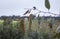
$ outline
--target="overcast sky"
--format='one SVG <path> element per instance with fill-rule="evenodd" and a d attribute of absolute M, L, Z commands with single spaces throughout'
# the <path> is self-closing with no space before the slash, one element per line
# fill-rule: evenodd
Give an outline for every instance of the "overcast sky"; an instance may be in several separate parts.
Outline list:
<path fill-rule="evenodd" d="M 44 2 L 46 1 L 44 0 L 0 0 L 0 16 L 5 15 L 9 16 L 10 15 L 21 15 L 22 17 L 23 13 L 28 9 L 23 9 L 26 8 L 33 8 L 31 7 L 36 6 L 39 10 L 44 11 L 48 11 L 45 7 Z M 51 7 L 49 11 L 54 13 L 59 14 L 60 10 L 60 0 L 49 0 L 50 2 Z M 47 15 L 47 14 L 44 14 L 42 13 L 39 15 L 44 16 L 42 15 Z M 30 12 L 33 13 L 33 12 L 34 11 Z M 49 13 L 48 16 L 49 15 L 50 15 Z"/>

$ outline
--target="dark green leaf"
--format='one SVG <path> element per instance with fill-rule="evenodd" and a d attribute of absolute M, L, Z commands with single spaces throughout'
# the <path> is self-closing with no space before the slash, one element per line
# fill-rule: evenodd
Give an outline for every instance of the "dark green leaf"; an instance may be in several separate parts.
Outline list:
<path fill-rule="evenodd" d="M 50 9 L 50 5 L 49 0 L 45 0 L 45 7 L 49 10 Z"/>

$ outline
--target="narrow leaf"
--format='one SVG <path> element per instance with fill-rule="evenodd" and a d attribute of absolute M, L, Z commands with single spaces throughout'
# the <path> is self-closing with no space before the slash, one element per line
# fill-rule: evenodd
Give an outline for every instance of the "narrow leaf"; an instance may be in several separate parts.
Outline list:
<path fill-rule="evenodd" d="M 25 16 L 26 14 L 31 12 L 31 10 L 27 10 L 24 14 Z"/>

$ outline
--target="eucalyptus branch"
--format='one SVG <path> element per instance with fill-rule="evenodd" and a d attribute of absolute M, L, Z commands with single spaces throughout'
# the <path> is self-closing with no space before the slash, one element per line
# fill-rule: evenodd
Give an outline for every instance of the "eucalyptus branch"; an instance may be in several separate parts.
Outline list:
<path fill-rule="evenodd" d="M 32 11 L 29 12 L 33 11 L 31 10 L 35 10 L 39 11 L 35 14 L 40 13 L 46 13 L 55 15 L 59 15 L 60 14 L 56 14 L 51 12 L 47 12 L 39 10 L 35 7 L 31 8 L 24 8 Z M 27 11 L 27 13 L 28 13 L 28 12 Z"/>
<path fill-rule="evenodd" d="M 59 15 L 59 14 L 56 14 L 51 12 L 45 12 L 45 11 L 42 11 L 37 9 L 35 9 L 39 11 L 38 13 L 49 13 L 49 14 L 53 14 L 53 15 Z M 37 13 L 36 14 L 37 14 Z"/>

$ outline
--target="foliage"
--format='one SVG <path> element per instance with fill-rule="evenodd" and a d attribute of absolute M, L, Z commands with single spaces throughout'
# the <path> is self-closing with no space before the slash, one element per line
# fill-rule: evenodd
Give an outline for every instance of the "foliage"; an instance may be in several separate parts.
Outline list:
<path fill-rule="evenodd" d="M 30 25 L 28 24 L 28 21 L 24 21 L 22 18 L 21 20 L 17 21 L 14 20 L 10 24 L 7 24 L 7 26 L 5 26 L 4 28 L 2 27 L 1 26 L 4 26 L 3 23 L 5 22 L 2 20 L 2 21 L 0 21 L 1 24 L 0 25 L 1 29 L 0 29 L 0 39 L 3 39 L 6 38 L 6 39 L 22 39 L 25 38 L 25 39 L 30 39 L 31 37 L 32 39 L 49 39 L 50 38 L 49 36 L 51 35 L 48 34 L 49 32 L 46 33 L 46 28 L 45 27 L 43 27 L 40 29 L 40 32 L 37 32 L 39 30 L 35 31 L 33 29 L 35 29 L 36 26 L 38 26 L 38 25 L 35 25 L 36 23 L 38 23 L 38 20 L 32 21 L 32 19 L 30 18 L 29 23 L 30 23 Z M 27 29 L 26 32 L 25 32 L 25 28 L 28 28 L 30 26 L 30 28 L 32 28 L 32 26 L 34 26 L 35 25 L 35 27 L 33 29 L 31 29 L 31 31 L 28 34 Z M 55 36 L 59 37 L 57 33 Z M 27 22 L 26 25 L 25 22 Z M 23 37 L 23 36 L 26 36 L 26 37 Z M 4 30 L 2 30 L 3 28 Z M 7 27 L 10 26 L 10 27 Z M 13 28 L 12 28 L 13 25 Z M 28 26 L 28 27 L 25 26 Z M 8 22 L 10 22 L 8 21 Z M 13 24 L 11 25 L 11 24 Z M 17 28 L 17 27 L 19 27 Z M 13 28 L 15 28 L 13 29 Z M 25 33 L 27 33 L 25 34 Z M 31 34 L 29 35 L 29 34 Z M 42 22 L 42 21 L 41 21 Z M 33 22 L 34 22 L 34 23 Z M 42 26 L 42 25 L 41 25 Z M 49 29 L 48 29 L 49 30 Z M 60 34 L 59 34 L 60 35 Z"/>
<path fill-rule="evenodd" d="M 29 31 L 31 29 L 32 21 L 32 14 L 30 14 L 29 19 Z"/>
<path fill-rule="evenodd" d="M 38 24 L 40 24 L 41 17 L 38 15 L 37 20 L 38 18 Z"/>
<path fill-rule="evenodd" d="M 25 20 L 21 19 L 20 24 L 18 27 L 18 30 L 21 31 L 24 36 L 25 32 L 24 21 Z"/>

